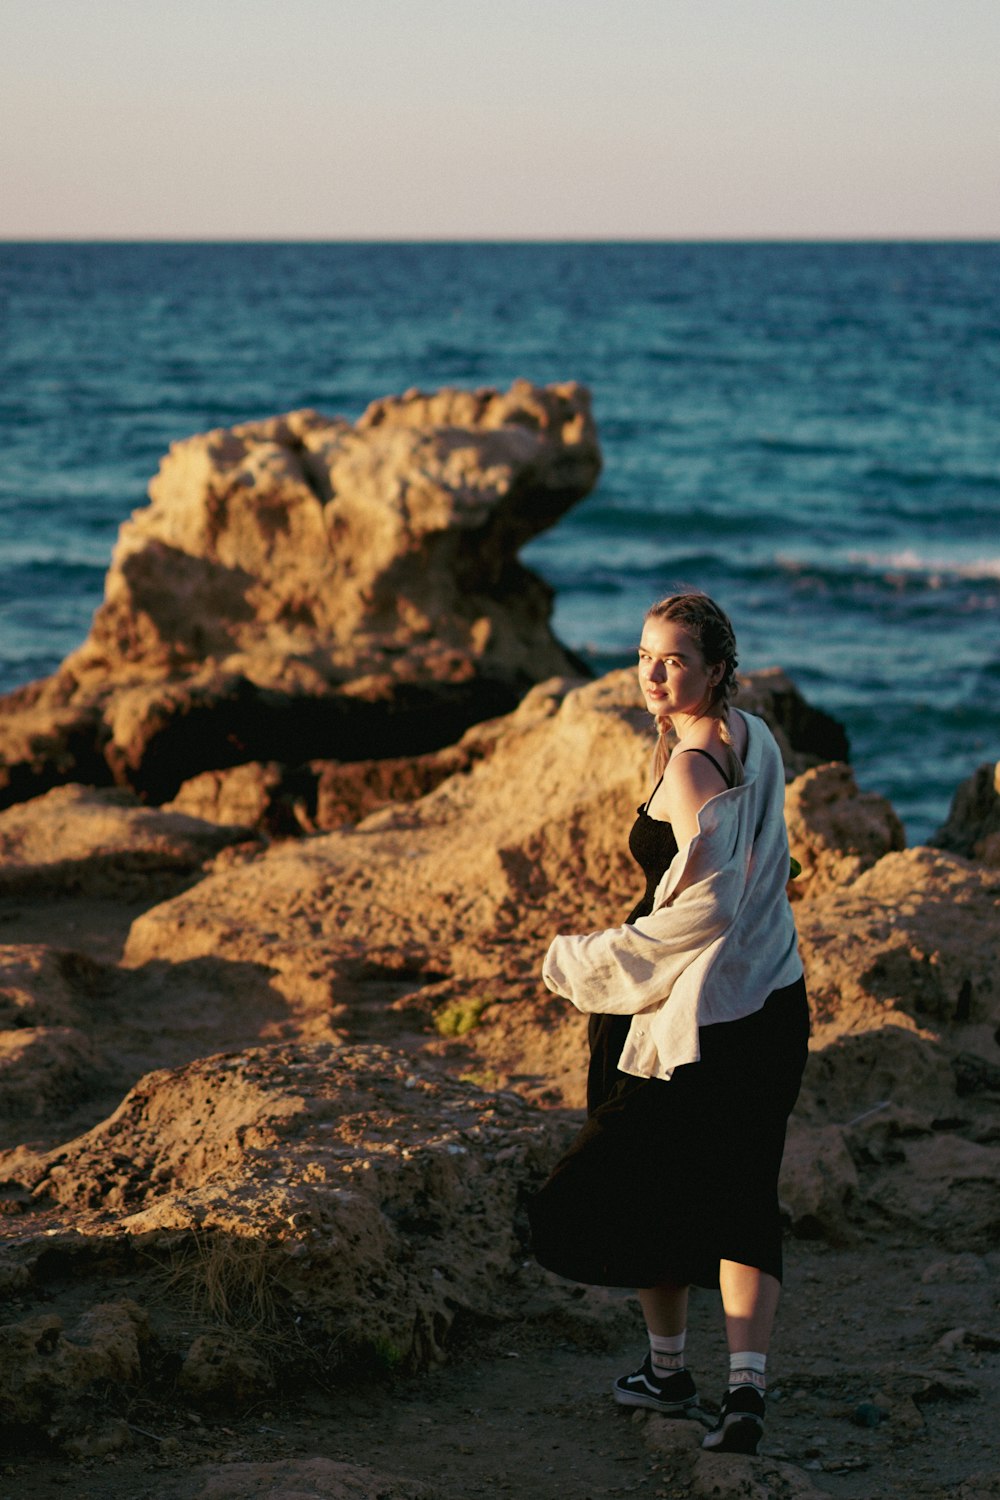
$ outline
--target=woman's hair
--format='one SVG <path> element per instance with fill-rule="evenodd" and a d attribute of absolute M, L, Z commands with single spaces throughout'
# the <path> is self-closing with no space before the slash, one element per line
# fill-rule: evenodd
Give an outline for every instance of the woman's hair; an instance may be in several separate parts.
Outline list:
<path fill-rule="evenodd" d="M 725 670 L 713 689 L 708 710 L 720 718 L 720 731 L 724 741 L 731 746 L 728 722 L 728 711 L 733 697 L 738 690 L 736 640 L 732 624 L 725 612 L 706 594 L 692 590 L 668 596 L 651 606 L 644 619 L 659 619 L 681 626 L 697 644 L 705 664 L 710 667 L 722 663 Z M 658 718 L 653 774 L 656 778 L 661 775 L 669 757 L 669 728 L 665 719 Z M 733 753 L 734 769 L 739 767 L 739 760 Z"/>

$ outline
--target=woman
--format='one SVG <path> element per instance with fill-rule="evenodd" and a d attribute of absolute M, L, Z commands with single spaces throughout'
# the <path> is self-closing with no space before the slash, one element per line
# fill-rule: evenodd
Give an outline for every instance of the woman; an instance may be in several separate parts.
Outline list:
<path fill-rule="evenodd" d="M 639 648 L 639 682 L 657 730 L 653 791 L 639 811 L 628 842 L 646 877 L 646 893 L 622 927 L 583 936 L 556 936 L 544 961 L 544 983 L 589 1015 L 588 1121 L 530 1207 L 536 1255 L 544 1266 L 580 1282 L 637 1287 L 651 1345 L 641 1368 L 613 1383 L 615 1400 L 676 1415 L 699 1416 L 698 1397 L 683 1358 L 689 1285 L 721 1288 L 730 1355 L 730 1376 L 718 1421 L 702 1442 L 707 1449 L 755 1453 L 763 1428 L 768 1348 L 781 1285 L 782 1256 L 777 1184 L 788 1116 L 796 1099 L 807 1050 L 809 1016 L 787 889 L 790 862 L 783 816 L 784 772 L 778 747 L 762 719 L 730 708 L 737 661 L 733 629 L 723 611 L 703 593 L 671 595 L 648 611 Z"/>

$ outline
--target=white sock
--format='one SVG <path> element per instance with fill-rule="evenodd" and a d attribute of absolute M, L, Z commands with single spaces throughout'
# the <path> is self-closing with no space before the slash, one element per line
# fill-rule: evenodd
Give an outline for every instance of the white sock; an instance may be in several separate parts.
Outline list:
<path fill-rule="evenodd" d="M 686 1330 L 677 1335 L 662 1336 L 651 1333 L 648 1334 L 650 1346 L 652 1368 L 659 1374 L 669 1374 L 685 1368 L 684 1351 Z"/>
<path fill-rule="evenodd" d="M 766 1354 L 752 1351 L 744 1351 L 730 1354 L 730 1368 L 728 1389 L 732 1391 L 742 1386 L 751 1385 L 763 1393 L 766 1389 Z"/>

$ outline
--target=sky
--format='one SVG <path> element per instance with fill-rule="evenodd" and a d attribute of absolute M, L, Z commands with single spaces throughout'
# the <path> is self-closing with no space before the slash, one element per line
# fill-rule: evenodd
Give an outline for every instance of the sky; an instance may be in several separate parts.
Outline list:
<path fill-rule="evenodd" d="M 1000 0 L 360 0 L 0 0 L 0 239 L 485 239 L 1000 238 Z"/>

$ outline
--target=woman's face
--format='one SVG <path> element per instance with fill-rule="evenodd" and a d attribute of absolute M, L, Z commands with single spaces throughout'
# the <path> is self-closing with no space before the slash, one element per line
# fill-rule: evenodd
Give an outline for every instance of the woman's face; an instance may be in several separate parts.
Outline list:
<path fill-rule="evenodd" d="M 648 710 L 655 716 L 700 715 L 710 706 L 713 686 L 719 681 L 724 669 L 723 664 L 707 667 L 697 642 L 682 626 L 653 616 L 645 621 L 639 648 L 638 675 Z"/>

